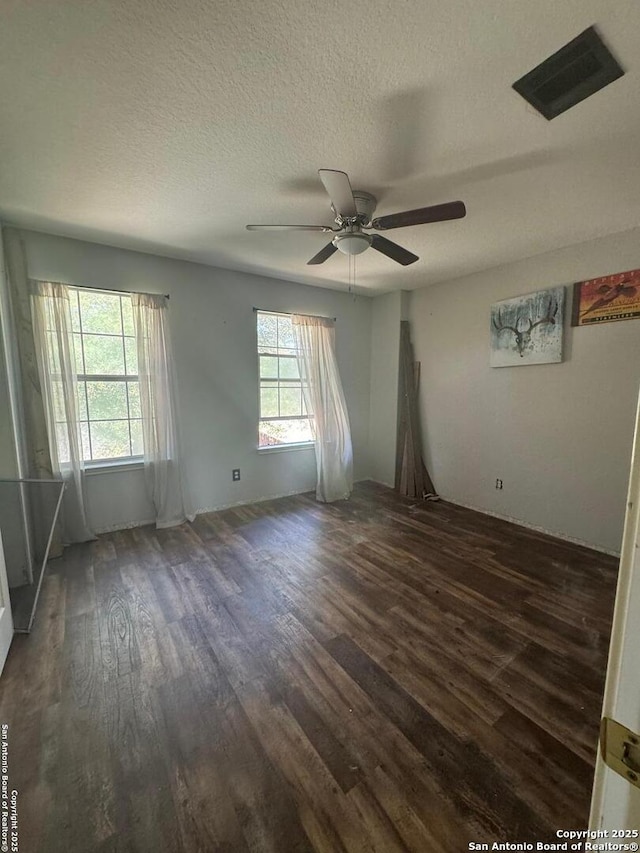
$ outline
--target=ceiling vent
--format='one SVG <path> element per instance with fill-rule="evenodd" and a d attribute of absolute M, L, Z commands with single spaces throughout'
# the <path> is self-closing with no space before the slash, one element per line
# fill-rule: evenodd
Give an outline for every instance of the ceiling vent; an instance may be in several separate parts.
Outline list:
<path fill-rule="evenodd" d="M 513 88 L 549 121 L 593 94 L 624 74 L 622 69 L 602 40 L 594 26 L 590 27 L 535 68 L 513 84 Z"/>

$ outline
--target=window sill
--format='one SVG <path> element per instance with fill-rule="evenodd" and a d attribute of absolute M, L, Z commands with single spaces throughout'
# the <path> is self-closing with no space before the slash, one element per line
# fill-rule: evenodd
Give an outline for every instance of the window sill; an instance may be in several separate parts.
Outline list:
<path fill-rule="evenodd" d="M 306 442 L 302 443 L 297 443 L 293 444 L 268 446 L 256 448 L 259 454 L 278 453 L 295 450 L 294 451 L 313 449 L 314 447 L 314 442 Z"/>
<path fill-rule="evenodd" d="M 112 462 L 108 461 L 96 463 L 85 463 L 85 467 L 84 474 L 90 476 L 107 473 L 116 473 L 134 470 L 140 470 L 144 468 L 144 463 L 141 457 L 128 461 L 117 460 Z"/>

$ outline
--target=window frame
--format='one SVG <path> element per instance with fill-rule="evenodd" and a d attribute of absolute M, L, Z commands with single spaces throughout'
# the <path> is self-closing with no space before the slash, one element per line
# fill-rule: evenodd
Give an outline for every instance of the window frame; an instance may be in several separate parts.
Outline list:
<path fill-rule="evenodd" d="M 260 315 L 288 318 L 292 315 L 286 312 L 271 311 L 264 309 L 254 309 L 256 320 L 256 338 L 257 372 L 258 376 L 257 389 L 258 418 L 257 423 L 258 440 L 257 449 L 259 453 L 280 452 L 291 450 L 300 450 L 312 448 L 315 443 L 313 437 L 306 441 L 287 442 L 270 445 L 260 445 L 260 425 L 264 422 L 271 422 L 312 421 L 312 416 L 307 413 L 299 415 L 285 416 L 262 416 L 262 401 L 261 394 L 263 381 L 273 383 L 279 392 L 281 386 L 289 384 L 293 387 L 300 387 L 302 408 L 306 410 L 302 377 L 296 378 L 281 378 L 278 374 L 276 378 L 263 378 L 261 374 L 261 357 L 270 356 L 277 359 L 288 358 L 297 360 L 297 354 L 284 354 L 263 352 L 260 347 L 258 332 L 258 326 Z M 272 349 L 279 349 L 277 337 L 276 344 Z"/>
<path fill-rule="evenodd" d="M 105 422 L 112 423 L 127 422 L 130 450 L 133 446 L 133 439 L 131 427 L 131 421 L 142 421 L 142 416 L 132 419 L 128 383 L 135 383 L 139 386 L 139 373 L 127 373 L 127 365 L 126 340 L 132 338 L 137 346 L 137 337 L 133 329 L 133 335 L 125 334 L 124 316 L 122 305 L 123 298 L 130 297 L 132 292 L 73 285 L 68 285 L 69 292 L 75 294 L 79 329 L 71 328 L 74 339 L 74 352 L 76 335 L 80 337 L 81 350 L 80 357 L 83 370 L 86 371 L 85 336 L 118 338 L 122 343 L 124 374 L 105 374 L 75 373 L 78 390 L 78 404 L 83 394 L 86 419 L 81 418 L 81 410 L 78 411 L 78 424 L 87 424 L 89 450 L 92 457 L 93 453 L 91 430 L 91 424 Z M 119 297 L 120 321 L 122 333 L 96 332 L 88 332 L 83 329 L 82 310 L 80 297 L 81 293 L 93 293 Z M 91 418 L 87 385 L 90 382 L 116 382 L 124 384 L 127 418 Z M 85 470 L 95 473 L 99 470 L 113 470 L 140 467 L 144 459 L 144 453 L 113 457 L 89 458 L 84 458 L 84 443 L 81 438 L 80 447 Z"/>

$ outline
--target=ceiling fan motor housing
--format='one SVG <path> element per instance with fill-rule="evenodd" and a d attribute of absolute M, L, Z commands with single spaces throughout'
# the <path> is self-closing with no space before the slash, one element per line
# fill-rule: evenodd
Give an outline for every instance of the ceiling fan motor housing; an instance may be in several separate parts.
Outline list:
<path fill-rule="evenodd" d="M 358 215 L 362 220 L 361 224 L 365 226 L 370 226 L 377 203 L 377 201 L 375 197 L 368 192 L 356 190 L 353 194 Z"/>
<path fill-rule="evenodd" d="M 332 241 L 333 245 L 343 254 L 352 255 L 360 254 L 370 247 L 372 243 L 372 236 L 361 232 L 361 227 L 369 227 L 377 202 L 373 195 L 364 191 L 354 190 L 353 197 L 357 213 L 356 217 L 346 217 L 336 214 L 336 222 L 345 232 L 336 235 Z M 335 214 L 335 209 L 332 203 L 332 208 Z"/>
<path fill-rule="evenodd" d="M 373 195 L 364 191 L 354 190 L 353 196 L 357 213 L 357 223 L 361 226 L 368 227 L 371 223 L 373 215 L 377 205 L 377 200 Z M 344 223 L 345 219 L 337 214 L 332 203 L 331 207 L 336 217 L 336 222 L 340 224 Z"/>

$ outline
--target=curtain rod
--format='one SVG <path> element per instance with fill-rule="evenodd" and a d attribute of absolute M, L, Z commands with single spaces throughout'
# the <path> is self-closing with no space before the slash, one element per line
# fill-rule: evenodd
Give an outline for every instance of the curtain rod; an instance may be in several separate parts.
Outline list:
<path fill-rule="evenodd" d="M 90 290 L 107 293 L 113 292 L 116 293 L 121 293 L 130 295 L 133 293 L 139 293 L 142 295 L 158 296 L 163 294 L 151 294 L 146 292 L 134 291 L 129 291 L 121 289 L 111 288 L 99 288 L 88 285 L 82 285 L 70 284 L 65 282 L 66 285 L 73 288 L 81 290 L 81 289 Z M 31 279 L 35 281 L 49 281 L 44 279 Z M 164 294 L 165 298 L 169 300 L 171 296 L 168 294 Z"/>
<path fill-rule="evenodd" d="M 272 314 L 283 314 L 289 316 L 293 316 L 294 312 L 273 311 L 266 309 L 259 308 L 254 306 L 253 309 L 254 312 L 258 312 Z M 304 314 L 301 316 L 316 317 L 323 319 L 331 320 L 337 322 L 337 317 L 328 317 L 321 315 L 310 315 Z"/>
<path fill-rule="evenodd" d="M 143 295 L 148 295 L 152 296 L 163 295 L 163 294 L 153 294 L 145 292 L 135 291 L 129 291 L 121 289 L 111 288 L 100 288 L 92 287 L 88 285 L 69 285 L 70 287 L 74 287 L 78 289 L 94 290 L 107 293 L 111 292 L 120 293 L 131 295 L 133 293 L 137 293 Z M 170 299 L 170 294 L 164 294 L 165 298 Z"/>

